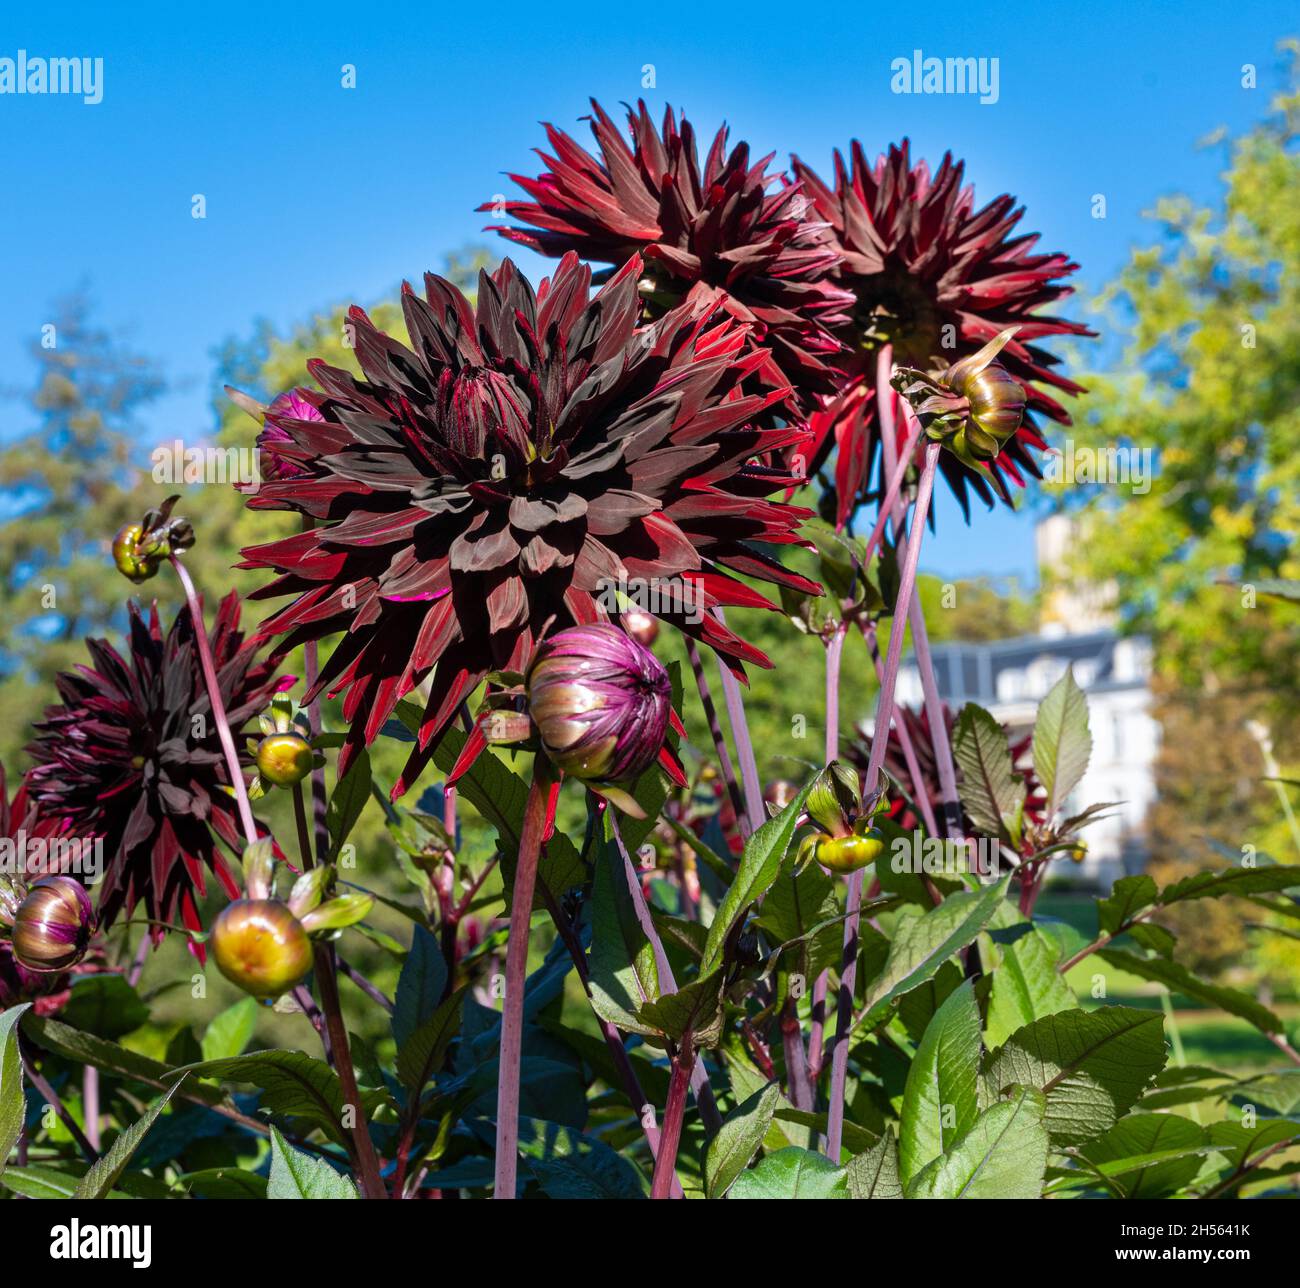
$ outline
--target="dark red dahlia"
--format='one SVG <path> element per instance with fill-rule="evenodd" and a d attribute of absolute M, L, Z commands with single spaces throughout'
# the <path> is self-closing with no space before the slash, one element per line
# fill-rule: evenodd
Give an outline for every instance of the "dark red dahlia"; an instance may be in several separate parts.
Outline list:
<path fill-rule="evenodd" d="M 305 477 L 311 472 L 308 464 L 294 458 L 294 444 L 290 434 L 282 422 L 294 420 L 322 420 L 319 411 L 295 390 L 277 396 L 266 410 L 264 424 L 256 440 L 259 457 L 259 470 L 262 480 L 275 481 Z M 256 488 L 241 484 L 238 490 L 250 493 L 249 508 L 264 508 L 267 503 L 259 501 Z"/>
<path fill-rule="evenodd" d="M 402 696 L 432 676 L 419 739 L 395 792 L 409 787 L 463 700 L 495 669 L 523 673 L 537 643 L 549 629 L 618 618 L 629 601 L 715 648 L 735 664 L 768 660 L 714 617 L 717 605 L 772 605 L 729 573 L 809 588 L 758 547 L 793 542 L 805 511 L 763 498 L 795 481 L 787 472 L 755 463 L 755 458 L 790 447 L 807 436 L 797 428 L 755 430 L 752 421 L 783 395 L 746 391 L 761 357 L 747 346 L 747 329 L 725 311 L 691 302 L 641 326 L 637 287 L 641 261 L 632 259 L 591 299 L 590 269 L 569 254 L 536 293 L 509 260 L 480 280 L 475 309 L 452 283 L 427 274 L 425 300 L 406 287 L 402 299 L 411 348 L 376 329 L 361 309 L 350 310 L 362 379 L 317 361 L 308 364 L 322 391 L 299 391 L 324 420 L 280 419 L 312 474 L 264 484 L 259 499 L 313 517 L 321 526 L 244 552 L 246 568 L 272 568 L 282 575 L 255 596 L 294 595 L 293 602 L 262 624 L 262 638 L 279 637 L 278 655 L 310 639 L 343 632 L 316 688 L 347 692 L 342 711 L 351 726 L 341 765 L 375 737 Z"/>
<path fill-rule="evenodd" d="M 554 156 L 538 151 L 548 171 L 536 179 L 511 175 L 533 200 L 483 204 L 479 210 L 503 211 L 533 228 L 491 226 L 492 230 L 548 256 L 574 251 L 585 260 L 617 266 L 639 253 L 647 264 L 641 289 L 653 313 L 679 304 L 685 297 L 719 299 L 726 310 L 752 327 L 752 341 L 770 351 L 766 374 L 771 384 L 791 387 L 787 410 L 802 417 L 811 407 L 812 396 L 836 389 L 835 375 L 825 361 L 843 349 L 832 330 L 846 319 L 853 296 L 832 284 L 838 256 L 826 225 L 811 218 L 809 201 L 786 176 L 767 173 L 771 155 L 751 163 L 747 143 L 727 151 L 728 128 L 719 128 L 701 167 L 693 126 L 669 106 L 657 131 L 644 102 L 627 111 L 631 144 L 594 99 L 591 129 L 601 152 L 598 159 L 560 129 L 545 126 Z"/>
<path fill-rule="evenodd" d="M 219 837 L 238 855 L 243 844 L 228 774 L 201 671 L 190 613 L 184 607 L 164 636 L 155 603 L 147 618 L 131 603 L 126 657 L 104 640 L 87 640 L 92 664 L 56 678 L 62 704 L 49 707 L 28 750 L 35 763 L 27 779 L 31 799 L 42 814 L 65 819 L 78 836 L 103 838 L 105 868 L 98 899 L 100 924 L 107 928 L 124 909 L 129 914 L 141 904 L 148 918 L 200 928 L 194 893 L 205 894 L 205 870 L 212 870 L 233 899 L 240 891 L 214 837 Z M 292 680 L 279 680 L 239 631 L 240 603 L 234 592 L 222 601 L 209 639 L 223 700 L 237 744 L 243 726 Z"/>
<path fill-rule="evenodd" d="M 1036 253 L 1037 234 L 1013 234 L 1025 210 L 1004 194 L 976 210 L 973 186 L 963 186 L 964 165 L 946 154 L 936 174 L 923 162 L 911 165 L 907 140 L 870 164 L 859 142 L 850 144 L 851 165 L 836 151 L 833 188 L 796 157 L 792 167 L 820 218 L 832 226 L 841 256 L 838 282 L 855 294 L 848 355 L 841 364 L 846 379 L 838 397 L 824 401 L 814 421 L 816 462 L 837 444 L 840 454 L 836 483 L 839 516 L 846 516 L 870 476 L 880 437 L 874 396 L 876 355 L 884 344 L 892 345 L 894 363 L 936 373 L 971 354 L 1008 327 L 1020 328 L 997 359 L 1025 389 L 1027 410 L 1024 422 L 984 473 L 945 453 L 942 469 L 967 516 L 971 488 L 990 506 L 994 493 L 1009 502 L 1006 476 L 1023 485 L 1025 474 L 1041 477 L 1033 452 L 1046 445 L 1034 421 L 1034 412 L 1068 425 L 1070 417 L 1048 389 L 1076 395 L 1083 388 L 1055 370 L 1060 360 L 1035 342 L 1049 336 L 1093 334 L 1086 327 L 1043 311 L 1073 291 L 1060 281 L 1078 268 L 1065 255 Z M 901 441 L 907 427 L 900 420 L 896 430 Z"/>

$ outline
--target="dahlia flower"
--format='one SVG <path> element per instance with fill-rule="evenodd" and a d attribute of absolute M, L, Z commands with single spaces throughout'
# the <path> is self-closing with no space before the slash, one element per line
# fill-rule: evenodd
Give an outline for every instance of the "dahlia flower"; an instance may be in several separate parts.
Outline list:
<path fill-rule="evenodd" d="M 772 384 L 791 387 L 786 409 L 798 417 L 810 409 L 813 394 L 833 392 L 837 381 L 826 361 L 843 349 L 832 329 L 845 321 L 853 296 L 832 284 L 838 257 L 826 224 L 809 218 L 809 201 L 786 176 L 767 173 L 771 155 L 751 163 L 748 144 L 740 143 L 728 153 L 728 127 L 720 127 L 701 166 L 692 124 L 669 106 L 657 131 L 644 102 L 627 111 L 630 145 L 609 115 L 592 99 L 591 129 L 601 153 L 598 159 L 560 129 L 545 126 L 554 157 L 539 151 L 548 172 L 535 179 L 509 176 L 532 198 L 479 206 L 517 218 L 533 228 L 490 226 L 491 230 L 549 256 L 573 251 L 585 260 L 617 266 L 637 254 L 647 263 L 643 292 L 652 311 L 675 306 L 687 297 L 718 299 L 726 310 L 752 327 L 752 341 L 769 352 L 765 373 Z"/>
<path fill-rule="evenodd" d="M 28 750 L 35 763 L 27 779 L 30 798 L 41 814 L 66 820 L 77 836 L 102 838 L 106 862 L 98 898 L 99 922 L 105 927 L 142 904 L 149 919 L 201 927 L 193 895 L 205 893 L 205 869 L 214 872 L 233 899 L 240 890 L 213 834 L 238 854 L 244 849 L 235 803 L 199 663 L 190 612 L 184 607 L 164 636 L 155 604 L 146 618 L 132 602 L 125 657 L 104 640 L 87 640 L 92 665 L 56 677 L 61 704 L 48 707 Z M 225 708 L 238 744 L 241 728 L 293 679 L 275 680 L 273 666 L 257 660 L 255 647 L 242 641 L 239 598 L 233 593 L 222 602 L 209 638 Z"/>
<path fill-rule="evenodd" d="M 1025 212 L 1005 193 L 977 210 L 972 186 L 963 187 L 964 165 L 947 154 L 933 176 L 924 161 L 912 166 L 906 139 L 870 164 L 859 142 L 851 143 L 849 165 L 837 150 L 831 186 L 796 156 L 792 168 L 820 218 L 830 224 L 841 256 L 837 282 L 855 295 L 842 390 L 812 417 L 814 465 L 838 444 L 837 515 L 846 518 L 871 474 L 879 442 L 874 369 L 879 348 L 889 343 L 895 363 L 937 373 L 973 353 L 1008 327 L 1018 329 L 998 360 L 1024 389 L 1027 408 L 1022 424 L 983 471 L 945 452 L 940 465 L 967 517 L 971 490 L 990 506 L 995 494 L 1010 502 L 1006 478 L 1023 485 L 1025 474 L 1041 477 L 1032 451 L 1046 447 L 1034 414 L 1068 425 L 1071 418 L 1049 390 L 1077 394 L 1083 388 L 1059 373 L 1057 358 L 1034 342 L 1051 336 L 1093 334 L 1086 327 L 1043 311 L 1072 292 L 1061 280 L 1078 267 L 1062 254 L 1035 253 L 1037 234 L 1012 235 Z M 907 427 L 900 421 L 896 429 L 901 443 Z"/>
<path fill-rule="evenodd" d="M 280 418 L 294 446 L 277 448 L 310 466 L 309 476 L 265 482 L 258 500 L 317 520 L 315 528 L 244 551 L 244 568 L 271 568 L 281 575 L 253 597 L 293 596 L 292 601 L 262 624 L 260 638 L 277 640 L 276 657 L 304 642 L 343 632 L 312 693 L 346 691 L 342 712 L 350 727 L 339 769 L 378 734 L 399 699 L 429 678 L 423 723 L 395 796 L 410 787 L 461 704 L 491 672 L 522 672 L 548 630 L 618 618 L 628 606 L 649 612 L 717 650 L 735 666 L 769 661 L 710 612 L 719 605 L 774 605 L 731 575 L 735 572 L 816 593 L 815 584 L 787 571 L 759 546 L 792 543 L 807 511 L 763 498 L 798 481 L 787 472 L 755 461 L 803 441 L 800 428 L 756 429 L 753 423 L 782 392 L 751 393 L 749 382 L 763 359 L 746 346 L 748 329 L 718 307 L 689 302 L 642 326 L 638 297 L 639 259 L 630 261 L 590 298 L 591 270 L 570 253 L 536 292 L 510 261 L 481 278 L 474 308 L 452 283 L 429 274 L 424 299 L 405 286 L 403 304 L 410 348 L 377 329 L 361 309 L 350 310 L 362 378 L 315 360 L 308 367 L 321 389 L 297 391 L 324 419 Z"/>

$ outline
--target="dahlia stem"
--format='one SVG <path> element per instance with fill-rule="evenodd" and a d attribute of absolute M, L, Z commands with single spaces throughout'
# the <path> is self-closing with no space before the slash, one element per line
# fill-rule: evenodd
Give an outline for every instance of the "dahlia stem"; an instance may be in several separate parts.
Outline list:
<path fill-rule="evenodd" d="M 618 849 L 623 860 L 625 875 L 637 920 L 653 951 L 662 992 L 668 994 L 677 992 L 677 984 L 661 938 L 651 916 L 637 872 L 621 836 L 615 812 L 610 812 L 611 829 Z M 712 1137 L 721 1126 L 721 1117 L 718 1112 L 703 1060 L 697 1060 L 691 1072 L 690 1082 L 707 1133 Z"/>
<path fill-rule="evenodd" d="M 650 1198 L 663 1199 L 670 1197 L 673 1182 L 676 1178 L 675 1166 L 681 1138 L 688 1090 L 690 1086 L 695 1059 L 693 1035 L 688 1031 L 683 1036 L 679 1050 L 672 1056 L 670 1081 L 659 1150 L 653 1174 Z"/>
<path fill-rule="evenodd" d="M 245 782 L 220 691 L 218 679 L 208 639 L 201 603 L 188 570 L 178 556 L 174 554 L 168 557 L 178 576 L 190 611 L 200 663 L 211 704 L 213 717 L 226 760 L 246 842 L 250 846 L 256 844 L 258 837 Z"/>
<path fill-rule="evenodd" d="M 827 766 L 839 756 L 839 689 L 843 648 L 848 626 L 842 621 L 836 625 L 829 638 L 825 639 L 825 714 L 824 759 Z M 807 1095 L 808 1103 L 805 1107 L 796 1102 L 796 1108 L 813 1108 L 813 1087 L 819 1075 L 823 1049 L 825 1021 L 825 1002 L 828 991 L 828 971 L 822 970 L 814 984 L 811 1003 L 812 1026 L 806 1062 Z M 790 1058 L 787 1046 L 787 1064 Z"/>
<path fill-rule="evenodd" d="M 709 730 L 719 762 L 720 769 L 741 833 L 748 833 L 748 820 L 745 815 L 744 806 L 734 767 L 708 683 L 698 648 L 693 640 L 686 638 L 686 651 L 696 682 Z"/>
<path fill-rule="evenodd" d="M 904 616 L 914 588 L 925 522 L 928 514 L 941 445 L 933 442 L 927 446 L 912 521 L 912 538 L 908 544 L 902 571 L 877 709 L 863 795 L 868 798 L 876 790 L 887 744 L 893 712 L 894 695 L 906 628 Z M 839 1161 L 842 1144 L 848 1057 L 848 1035 L 851 1024 L 858 951 L 858 939 L 863 873 L 860 869 L 851 875 L 847 894 L 844 945 L 836 1018 L 836 1030 L 831 1054 L 832 1076 L 828 1117 L 827 1154 L 833 1162 Z"/>
<path fill-rule="evenodd" d="M 920 422 L 913 419 L 904 447 L 892 469 L 887 488 L 883 497 L 875 524 L 866 544 L 863 556 L 863 564 L 868 562 L 881 538 L 888 520 L 895 513 L 902 484 L 911 462 L 911 457 L 921 433 Z M 884 464 L 888 454 L 884 450 L 884 438 L 882 432 L 882 473 L 887 468 Z M 893 415 L 891 410 L 888 416 L 892 443 Z"/>
<path fill-rule="evenodd" d="M 356 987 L 383 1008 L 387 1012 L 391 1014 L 394 1009 L 394 1003 L 370 980 L 336 952 L 336 960 L 338 968 Z"/>
<path fill-rule="evenodd" d="M 97 1153 L 100 1148 L 100 1092 L 99 1069 L 87 1064 L 83 1069 L 83 1115 L 87 1140 Z"/>
<path fill-rule="evenodd" d="M 762 789 L 751 739 L 749 732 L 739 683 L 724 660 L 719 655 L 718 662 L 725 703 L 740 766 L 745 808 L 744 816 L 747 820 L 749 833 L 757 830 L 765 820 Z M 717 619 L 725 624 L 722 608 L 713 610 Z"/>
<path fill-rule="evenodd" d="M 640 1121 L 653 1160 L 658 1161 L 662 1133 L 658 1127 L 646 1124 L 645 1111 L 652 1108 L 625 1047 L 622 1036 L 616 1026 L 596 1013 L 593 1005 L 593 1012 L 634 1112 Z M 544 901 L 562 941 L 569 952 L 589 1002 L 591 998 L 590 973 L 587 958 L 570 922 L 543 883 L 541 887 Z M 679 1181 L 673 1176 L 674 1197 L 683 1197 Z"/>
<path fill-rule="evenodd" d="M 22 1065 L 27 1078 L 37 1092 L 54 1111 L 56 1115 L 64 1125 L 87 1161 L 92 1164 L 98 1161 L 98 1148 L 93 1145 L 47 1080 L 37 1070 L 27 1046 L 27 1040 L 19 1032 L 19 1049 Z"/>
<path fill-rule="evenodd" d="M 339 996 L 334 943 L 313 942 L 313 951 L 315 980 L 319 991 L 326 1030 L 329 1036 L 327 1054 L 332 1055 L 334 1068 L 339 1079 L 344 1108 L 353 1110 L 354 1120 L 349 1130 L 353 1155 L 363 1198 L 386 1199 L 387 1194 L 380 1175 L 378 1159 L 371 1139 L 357 1082 Z M 305 871 L 313 867 L 311 844 L 307 823 L 302 785 L 299 781 L 292 788 L 301 860 Z"/>
<path fill-rule="evenodd" d="M 545 758 L 539 753 L 535 761 L 523 818 L 513 890 L 506 964 L 505 994 L 499 1050 L 498 1091 L 494 1199 L 516 1198 L 519 1106 L 524 1000 L 531 918 L 542 839 L 546 822 L 549 775 Z"/>

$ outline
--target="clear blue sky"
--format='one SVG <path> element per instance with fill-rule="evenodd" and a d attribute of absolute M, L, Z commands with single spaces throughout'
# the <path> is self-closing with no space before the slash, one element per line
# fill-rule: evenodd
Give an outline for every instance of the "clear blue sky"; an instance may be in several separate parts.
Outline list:
<path fill-rule="evenodd" d="M 160 359 L 177 390 L 146 413 L 141 445 L 179 433 L 192 438 L 210 428 L 211 349 L 264 315 L 281 328 L 343 298 L 368 303 L 480 233 L 477 203 L 507 189 L 503 170 L 534 171 L 541 119 L 575 129 L 592 93 L 610 106 L 640 96 L 643 64 L 656 68 L 650 103 L 684 106 L 702 132 L 724 118 L 758 150 L 800 154 L 825 169 L 832 147 L 859 136 L 873 153 L 906 133 L 920 156 L 963 155 L 979 199 L 1012 190 L 1029 207 L 1025 225 L 1082 264 L 1081 283 L 1097 286 L 1124 261 L 1129 245 L 1152 236 L 1140 215 L 1162 194 L 1182 190 L 1206 200 L 1214 194 L 1224 151 L 1195 144 L 1218 124 L 1239 130 L 1265 114 L 1278 78 L 1277 40 L 1300 29 L 1296 5 L 1269 0 L 1031 4 L 887 5 L 708 4 L 636 6 L 650 17 L 639 31 L 626 4 L 428 4 L 38 5 L 28 0 L 0 14 L 0 54 L 103 57 L 104 101 L 95 107 L 57 97 L 0 97 L 0 162 L 3 166 L 0 388 L 25 387 L 32 374 L 24 348 L 48 317 L 51 297 L 88 278 L 104 324 L 127 329 L 134 346 Z M 973 543 L 948 502 L 923 564 L 948 575 L 1032 571 L 1031 531 L 1025 517 L 976 514 L 982 540 Z M 889 61 L 920 47 L 927 55 L 999 57 L 1000 100 L 892 94 Z M 0 409 L 0 440 L 24 428 L 13 402 Z M 1240 66 L 1259 66 L 1260 89 L 1241 89 Z M 340 88 L 342 64 L 356 64 L 357 89 Z M 207 219 L 191 219 L 191 194 L 205 194 Z M 1091 218 L 1090 200 L 1105 193 L 1108 219 Z M 531 274 L 543 265 L 525 252 L 519 257 Z"/>

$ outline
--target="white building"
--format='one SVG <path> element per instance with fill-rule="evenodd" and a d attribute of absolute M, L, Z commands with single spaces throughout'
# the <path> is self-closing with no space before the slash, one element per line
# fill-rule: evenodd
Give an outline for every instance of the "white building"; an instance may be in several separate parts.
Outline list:
<path fill-rule="evenodd" d="M 1056 588 L 1048 594 L 1040 634 L 985 643 L 939 643 L 931 647 L 939 692 L 954 713 L 969 701 L 984 707 L 1006 727 L 1013 744 L 1031 732 L 1038 704 L 1069 665 L 1087 698 L 1093 747 L 1088 770 L 1065 806 L 1067 815 L 1098 801 L 1118 802 L 1109 817 L 1084 829 L 1089 854 L 1078 874 L 1105 886 L 1121 875 L 1141 871 L 1145 860 L 1144 821 L 1155 796 L 1154 767 L 1160 728 L 1150 714 L 1151 645 L 1144 637 L 1121 637 L 1107 621 L 1110 592 L 1104 588 L 1081 595 Z M 899 672 L 897 699 L 915 709 L 924 701 L 915 661 L 908 658 Z M 1053 519 L 1039 527 L 1039 557 L 1049 555 L 1062 538 L 1061 520 Z M 1064 622 L 1074 623 L 1075 631 L 1067 631 Z"/>

